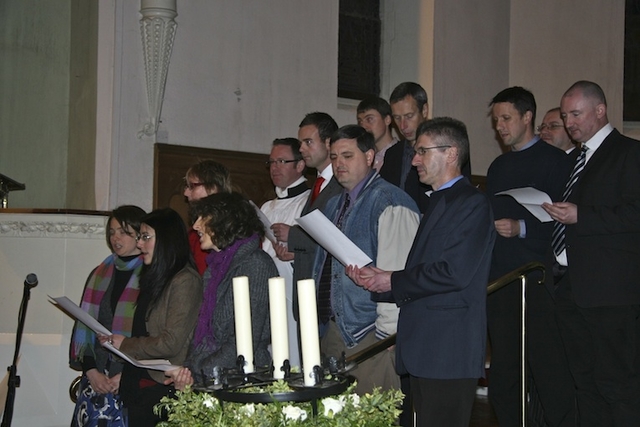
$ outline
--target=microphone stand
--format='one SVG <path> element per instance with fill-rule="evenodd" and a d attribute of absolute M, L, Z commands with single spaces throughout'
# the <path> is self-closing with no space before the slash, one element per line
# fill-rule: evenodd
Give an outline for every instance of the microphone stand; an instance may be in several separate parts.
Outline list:
<path fill-rule="evenodd" d="M 30 297 L 30 292 L 31 288 L 37 285 L 37 278 L 35 274 L 29 274 L 24 283 L 24 289 L 22 301 L 20 306 L 15 349 L 13 360 L 13 364 L 6 369 L 9 371 L 8 385 L 8 389 L 2 423 L 0 427 L 10 427 L 13 415 L 16 388 L 20 386 L 20 378 L 17 374 L 17 364 L 26 315 L 27 308 Z"/>

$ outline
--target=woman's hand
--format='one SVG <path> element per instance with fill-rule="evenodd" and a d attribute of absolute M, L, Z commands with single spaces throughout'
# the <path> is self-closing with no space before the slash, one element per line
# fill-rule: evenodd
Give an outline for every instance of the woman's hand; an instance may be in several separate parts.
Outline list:
<path fill-rule="evenodd" d="M 101 373 L 95 368 L 94 368 L 87 371 L 86 374 L 93 389 L 95 391 L 100 394 L 105 394 L 113 392 L 113 387 L 110 380 L 106 375 Z"/>
<path fill-rule="evenodd" d="M 102 335 L 98 335 L 98 337 L 99 341 L 102 346 L 106 346 L 108 344 L 107 343 L 111 345 L 117 349 L 119 349 L 125 337 L 125 336 L 117 334 L 115 334 L 110 336 Z"/>
<path fill-rule="evenodd" d="M 120 381 L 121 377 L 121 373 L 118 374 L 110 378 L 109 379 L 110 386 L 112 390 L 112 393 L 117 394 L 119 390 Z"/>
<path fill-rule="evenodd" d="M 173 383 L 175 390 L 183 390 L 186 385 L 191 385 L 194 383 L 193 378 L 189 369 L 185 367 L 181 367 L 181 368 L 170 371 L 165 371 L 165 376 L 169 377 L 164 383 L 165 385 L 169 385 Z"/>

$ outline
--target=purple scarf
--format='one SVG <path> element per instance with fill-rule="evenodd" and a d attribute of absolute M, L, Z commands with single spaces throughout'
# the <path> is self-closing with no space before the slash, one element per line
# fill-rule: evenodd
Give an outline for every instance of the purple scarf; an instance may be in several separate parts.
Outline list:
<path fill-rule="evenodd" d="M 220 284 L 227 273 L 234 256 L 242 245 L 258 239 L 258 235 L 254 234 L 251 236 L 243 239 L 237 240 L 231 245 L 223 249 L 219 252 L 213 251 L 206 256 L 207 269 L 211 275 L 207 283 L 203 298 L 203 302 L 201 306 L 198 318 L 198 322 L 192 347 L 195 348 L 204 340 L 210 341 L 207 346 L 212 349 L 215 343 L 215 339 L 212 328 L 212 319 L 215 309 L 217 301 L 217 291 Z"/>

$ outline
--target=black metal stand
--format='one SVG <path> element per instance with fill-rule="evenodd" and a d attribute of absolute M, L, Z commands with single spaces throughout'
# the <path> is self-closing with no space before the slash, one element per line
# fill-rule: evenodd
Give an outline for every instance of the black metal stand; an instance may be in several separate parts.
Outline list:
<path fill-rule="evenodd" d="M 222 405 L 226 402 L 249 403 L 298 402 L 310 402 L 312 406 L 312 415 L 317 417 L 317 401 L 322 398 L 342 393 L 354 382 L 355 378 L 347 374 L 344 352 L 339 360 L 334 357 L 325 358 L 324 367 L 315 366 L 313 370 L 316 386 L 305 386 L 302 373 L 291 373 L 288 359 L 280 369 L 285 372 L 284 381 L 288 383 L 292 391 L 275 393 L 271 392 L 243 392 L 242 390 L 248 387 L 255 387 L 266 386 L 276 381 L 273 377 L 274 367 L 263 367 L 250 374 L 244 372 L 244 358 L 241 354 L 236 361 L 236 368 L 228 369 L 216 367 L 211 377 L 207 379 L 203 385 L 194 387 L 196 391 L 212 392 Z"/>
<path fill-rule="evenodd" d="M 30 279 L 25 280 L 23 296 L 19 312 L 18 324 L 15 349 L 13 360 L 13 364 L 7 368 L 9 374 L 8 385 L 8 389 L 3 417 L 1 427 L 10 427 L 11 425 L 13 414 L 16 388 L 20 386 L 20 378 L 17 374 L 17 364 L 26 315 L 28 303 L 30 296 L 30 289 L 35 285 L 26 282 Z"/>

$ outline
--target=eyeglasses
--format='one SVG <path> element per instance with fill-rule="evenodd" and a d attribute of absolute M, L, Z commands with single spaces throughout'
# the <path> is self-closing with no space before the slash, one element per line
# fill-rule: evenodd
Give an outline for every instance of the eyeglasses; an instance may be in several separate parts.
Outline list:
<path fill-rule="evenodd" d="M 429 151 L 427 150 L 438 149 L 451 148 L 451 145 L 441 145 L 443 146 L 423 147 L 419 147 L 415 150 L 415 154 L 420 155 L 418 156 L 423 156 Z"/>
<path fill-rule="evenodd" d="M 564 125 L 562 124 L 544 124 L 544 123 L 536 127 L 537 132 L 541 132 L 547 129 L 551 131 L 559 128 L 564 128 Z"/>
<path fill-rule="evenodd" d="M 141 240 L 146 243 L 147 242 L 151 240 L 151 239 L 155 237 L 155 235 L 143 234 L 136 236 L 136 241 L 140 242 L 139 241 Z"/>
<path fill-rule="evenodd" d="M 265 162 L 266 167 L 271 167 L 269 166 L 273 165 L 281 166 L 288 163 L 292 163 L 301 161 L 301 159 L 295 159 L 289 160 L 281 159 L 277 159 L 275 160 L 269 160 Z"/>
<path fill-rule="evenodd" d="M 206 185 L 204 183 L 198 182 L 194 183 L 186 181 L 184 187 L 185 189 L 189 189 L 191 191 L 198 187 Z"/>

